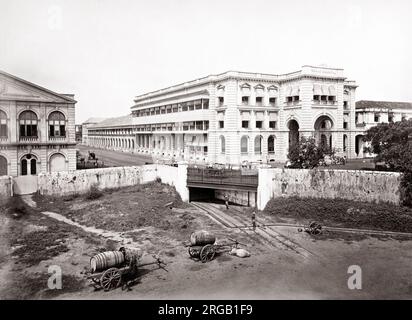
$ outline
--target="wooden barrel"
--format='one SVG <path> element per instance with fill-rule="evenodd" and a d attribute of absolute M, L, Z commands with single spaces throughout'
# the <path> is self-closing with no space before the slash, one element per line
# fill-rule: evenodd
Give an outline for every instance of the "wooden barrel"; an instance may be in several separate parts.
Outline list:
<path fill-rule="evenodd" d="M 106 252 L 100 253 L 92 257 L 90 260 L 91 271 L 94 272 L 101 271 L 107 269 L 111 267 L 115 267 L 121 265 L 124 261 L 124 255 L 122 252 L 118 251 L 108 251 Z"/>
<path fill-rule="evenodd" d="M 196 231 L 192 233 L 190 237 L 191 245 L 196 245 L 203 246 L 209 244 L 214 244 L 216 240 L 216 236 L 209 232 L 204 230 L 199 230 L 201 231 Z"/>
<path fill-rule="evenodd" d="M 143 253 L 141 249 L 139 248 L 130 248 L 122 247 L 118 250 L 121 252 L 122 252 L 125 258 L 125 262 L 128 263 L 129 263 L 132 261 L 137 261 L 142 257 Z"/>

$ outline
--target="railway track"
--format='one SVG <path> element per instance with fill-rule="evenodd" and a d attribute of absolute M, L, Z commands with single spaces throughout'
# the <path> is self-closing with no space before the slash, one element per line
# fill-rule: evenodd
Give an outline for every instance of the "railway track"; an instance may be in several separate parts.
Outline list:
<path fill-rule="evenodd" d="M 237 229 L 251 237 L 256 241 L 262 243 L 271 248 L 275 247 L 282 250 L 291 251 L 306 258 L 314 254 L 279 233 L 272 227 L 262 226 L 258 226 L 254 229 L 243 221 L 238 217 L 226 214 L 224 211 L 220 210 L 219 205 L 211 203 L 190 202 L 191 204 L 200 209 L 213 219 L 221 224 L 226 228 Z"/>

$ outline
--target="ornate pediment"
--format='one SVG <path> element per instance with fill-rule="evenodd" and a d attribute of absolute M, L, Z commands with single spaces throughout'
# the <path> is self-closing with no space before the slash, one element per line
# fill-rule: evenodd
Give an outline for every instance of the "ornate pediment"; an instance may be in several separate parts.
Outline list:
<path fill-rule="evenodd" d="M 66 103 L 75 103 L 75 101 L 66 96 L 55 93 L 49 90 L 36 85 L 24 80 L 2 72 L 0 72 L 0 100 L 32 101 L 39 102 Z"/>

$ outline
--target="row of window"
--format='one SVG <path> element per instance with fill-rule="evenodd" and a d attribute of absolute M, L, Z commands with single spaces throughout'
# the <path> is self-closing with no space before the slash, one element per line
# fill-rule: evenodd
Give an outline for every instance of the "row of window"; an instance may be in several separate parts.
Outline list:
<path fill-rule="evenodd" d="M 245 129 L 249 129 L 250 127 L 250 121 L 246 120 L 243 120 L 241 123 L 241 127 Z M 262 129 L 263 127 L 263 121 L 259 120 L 255 122 L 255 127 L 258 129 Z M 269 121 L 269 128 L 272 129 L 276 129 L 277 127 L 277 121 Z M 219 121 L 218 124 L 219 129 L 224 129 L 224 121 Z"/>
<path fill-rule="evenodd" d="M 100 135 L 111 134 L 134 134 L 135 132 L 150 131 L 148 132 L 157 131 L 178 131 L 201 130 L 209 130 L 209 121 L 189 121 L 178 124 L 179 123 L 167 123 L 148 125 L 138 126 L 133 129 L 124 129 L 102 130 L 96 130 L 90 131 L 90 134 Z"/>
<path fill-rule="evenodd" d="M 248 154 L 249 152 L 249 137 L 247 136 L 242 136 L 240 142 L 240 150 L 241 154 Z M 256 136 L 254 140 L 254 153 L 257 154 L 261 154 L 262 152 L 262 147 L 263 137 L 261 136 Z M 273 136 L 269 136 L 267 142 L 267 149 L 268 153 L 273 154 L 275 151 L 275 137 Z M 219 141 L 220 139 L 220 151 L 223 155 L 226 151 L 225 144 L 225 138 L 224 136 L 220 136 Z"/>
<path fill-rule="evenodd" d="M 258 95 L 255 99 L 255 105 L 258 106 L 263 106 L 263 97 L 259 96 Z M 242 105 L 249 105 L 250 101 L 250 97 L 248 96 L 242 96 Z M 270 97 L 269 100 L 269 105 L 273 107 L 277 106 L 276 105 L 276 101 L 277 101 L 275 97 Z M 223 99 L 222 96 L 221 98 Z M 223 104 L 223 101 L 222 102 Z"/>
<path fill-rule="evenodd" d="M 38 138 L 38 122 L 37 115 L 32 111 L 23 111 L 19 116 L 19 131 L 20 137 L 25 137 Z M 49 137 L 66 137 L 66 120 L 64 114 L 58 111 L 55 111 L 50 114 L 48 118 L 49 132 Z M 0 110 L 0 138 L 8 138 L 7 121 L 7 117 L 6 113 Z"/>
<path fill-rule="evenodd" d="M 153 115 L 166 114 L 179 112 L 183 112 L 196 110 L 209 109 L 209 99 L 197 99 L 199 100 L 194 100 L 181 103 L 173 104 L 162 106 L 143 109 L 141 110 L 133 111 L 133 115 L 137 117 L 148 116 Z"/>

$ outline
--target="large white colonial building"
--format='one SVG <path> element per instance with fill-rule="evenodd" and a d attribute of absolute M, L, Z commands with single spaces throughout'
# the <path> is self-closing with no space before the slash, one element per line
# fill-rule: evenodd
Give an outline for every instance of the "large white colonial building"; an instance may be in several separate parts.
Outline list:
<path fill-rule="evenodd" d="M 232 71 L 202 78 L 144 94 L 135 97 L 130 116 L 118 118 L 113 123 L 109 120 L 88 127 L 89 144 L 98 147 L 153 154 L 162 157 L 209 163 L 241 164 L 245 162 L 254 163 L 266 163 L 286 160 L 289 146 L 301 136 L 313 136 L 321 143 L 328 144 L 337 150 L 339 154 L 352 158 L 360 156 L 355 149 L 356 136 L 362 134 L 365 129 L 355 126 L 355 91 L 357 86 L 354 81 L 347 81 L 342 69 L 306 66 L 299 71 L 281 75 L 239 72 Z"/>
<path fill-rule="evenodd" d="M 74 96 L 69 94 L 59 94 L 4 72 L 0 71 L 0 175 L 19 176 L 25 176 L 36 175 L 41 172 L 76 170 L 75 127 L 75 103 Z"/>

